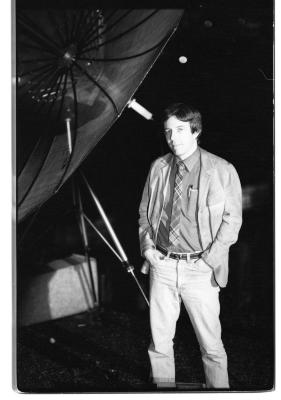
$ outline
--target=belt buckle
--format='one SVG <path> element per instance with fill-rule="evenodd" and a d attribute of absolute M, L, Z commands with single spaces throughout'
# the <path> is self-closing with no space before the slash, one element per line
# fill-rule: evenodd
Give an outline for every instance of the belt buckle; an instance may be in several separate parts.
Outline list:
<path fill-rule="evenodd" d="M 178 254 L 178 259 L 180 260 L 184 260 L 188 262 L 190 262 L 190 253 L 181 253 L 183 254 Z"/>

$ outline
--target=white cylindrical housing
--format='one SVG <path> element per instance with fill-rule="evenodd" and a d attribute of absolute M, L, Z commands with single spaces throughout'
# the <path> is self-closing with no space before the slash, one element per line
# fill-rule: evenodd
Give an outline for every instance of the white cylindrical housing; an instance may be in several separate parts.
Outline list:
<path fill-rule="evenodd" d="M 139 104 L 136 100 L 137 99 L 133 99 L 128 102 L 128 108 L 131 108 L 141 115 L 146 119 L 148 120 L 152 120 L 153 118 L 153 114 L 151 113 L 145 108 Z"/>
<path fill-rule="evenodd" d="M 71 155 L 72 151 L 72 141 L 71 128 L 70 124 L 71 120 L 70 118 L 66 118 L 65 120 L 66 124 L 67 134 L 68 144 L 69 152 Z"/>

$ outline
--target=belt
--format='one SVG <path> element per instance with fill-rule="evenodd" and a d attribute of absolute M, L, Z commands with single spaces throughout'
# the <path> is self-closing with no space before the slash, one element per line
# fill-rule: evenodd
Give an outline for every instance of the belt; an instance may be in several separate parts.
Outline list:
<path fill-rule="evenodd" d="M 178 260 L 184 260 L 188 261 L 191 259 L 196 259 L 200 258 L 203 252 L 185 253 L 170 252 L 158 245 L 156 245 L 156 249 L 160 251 L 161 253 L 170 258 Z"/>

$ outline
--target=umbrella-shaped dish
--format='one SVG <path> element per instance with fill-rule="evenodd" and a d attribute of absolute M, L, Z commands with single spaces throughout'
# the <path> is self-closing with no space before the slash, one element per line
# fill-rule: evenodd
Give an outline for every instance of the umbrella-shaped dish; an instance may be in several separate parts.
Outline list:
<path fill-rule="evenodd" d="M 17 188 L 18 220 L 20 221 L 37 209 L 61 187 L 105 134 L 120 115 L 147 74 L 178 25 L 183 12 L 182 10 L 148 9 L 97 9 L 93 8 L 75 9 L 17 9 L 17 130 L 22 131 L 23 143 L 30 133 L 29 146 L 23 157 L 19 154 Z"/>

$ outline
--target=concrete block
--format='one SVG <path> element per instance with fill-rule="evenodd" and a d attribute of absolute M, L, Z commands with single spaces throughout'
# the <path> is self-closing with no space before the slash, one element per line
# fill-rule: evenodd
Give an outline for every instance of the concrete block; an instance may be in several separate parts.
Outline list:
<path fill-rule="evenodd" d="M 52 261 L 47 266 L 47 272 L 42 274 L 30 277 L 24 280 L 18 310 L 19 321 L 20 325 L 28 325 L 79 313 L 98 306 L 99 304 L 99 294 L 97 264 L 95 259 L 91 257 L 91 267 L 94 281 L 96 300 L 94 303 L 91 287 L 89 270 L 88 265 L 83 255 L 73 254 L 66 258 Z"/>

